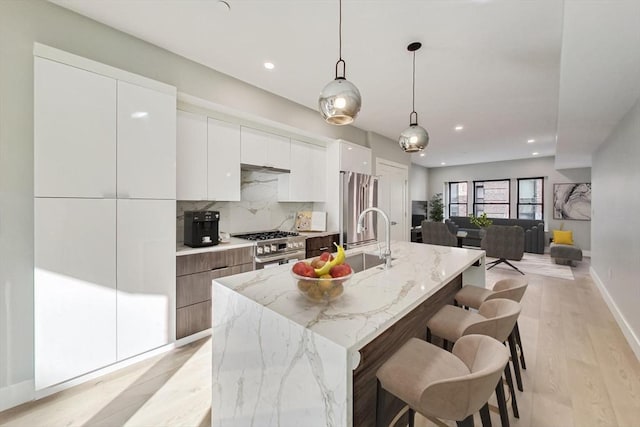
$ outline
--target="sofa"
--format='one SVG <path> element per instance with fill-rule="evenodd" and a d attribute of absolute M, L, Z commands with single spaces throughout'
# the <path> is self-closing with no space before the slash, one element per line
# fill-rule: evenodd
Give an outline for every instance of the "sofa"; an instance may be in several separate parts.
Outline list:
<path fill-rule="evenodd" d="M 491 218 L 493 225 L 498 225 L 511 226 L 516 225 L 524 228 L 524 252 L 542 254 L 544 253 L 545 245 L 545 239 L 544 222 L 539 220 L 532 220 L 508 218 Z M 445 221 L 454 235 L 459 231 L 463 231 L 467 232 L 467 236 L 463 240 L 463 245 L 481 247 L 480 229 L 471 223 L 470 217 L 453 216 Z"/>

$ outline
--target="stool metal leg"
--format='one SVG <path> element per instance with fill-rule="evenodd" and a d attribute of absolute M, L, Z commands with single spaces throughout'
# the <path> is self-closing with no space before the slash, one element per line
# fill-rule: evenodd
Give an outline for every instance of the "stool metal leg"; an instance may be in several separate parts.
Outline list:
<path fill-rule="evenodd" d="M 480 409 L 480 415 L 483 427 L 492 427 L 492 425 L 489 411 L 489 407 L 488 402 Z"/>
<path fill-rule="evenodd" d="M 517 320 L 515 326 L 514 330 L 516 342 L 520 350 L 520 364 L 522 368 L 526 370 L 526 366 L 523 347 L 522 344 L 519 330 L 518 323 Z"/>
<path fill-rule="evenodd" d="M 445 350 L 449 351 L 449 341 L 445 339 L 443 339 L 443 344 L 442 348 Z"/>
<path fill-rule="evenodd" d="M 384 402 L 384 391 L 379 380 L 377 380 L 376 401 L 376 417 L 375 415 L 376 423 L 376 427 L 383 427 L 384 421 L 383 422 Z"/>
<path fill-rule="evenodd" d="M 468 416 L 468 417 L 461 421 L 457 421 L 456 423 L 458 427 L 474 427 L 474 423 L 473 414 L 472 414 Z"/>
<path fill-rule="evenodd" d="M 509 346 L 511 354 L 511 361 L 513 366 L 516 379 L 517 386 L 519 391 L 523 391 L 523 385 L 520 371 L 518 355 L 516 349 L 516 344 L 513 331 L 508 338 Z"/>
<path fill-rule="evenodd" d="M 415 411 L 410 407 L 409 406 L 408 413 L 408 427 L 414 427 L 415 419 Z"/>
<path fill-rule="evenodd" d="M 519 412 L 517 404 L 517 398 L 516 400 L 515 390 L 512 379 L 510 366 L 507 362 L 504 373 L 506 378 L 507 384 L 509 388 L 511 396 L 511 402 L 514 415 L 515 418 L 519 418 Z"/>
<path fill-rule="evenodd" d="M 427 326 L 426 331 L 426 341 L 430 343 L 432 338 L 430 329 Z"/>
<path fill-rule="evenodd" d="M 496 390 L 496 394 L 499 410 L 501 422 L 502 427 L 509 427 L 509 417 L 506 405 L 506 401 L 503 387 L 502 378 L 501 378 L 497 385 Z M 507 363 L 507 367 L 509 366 Z"/>

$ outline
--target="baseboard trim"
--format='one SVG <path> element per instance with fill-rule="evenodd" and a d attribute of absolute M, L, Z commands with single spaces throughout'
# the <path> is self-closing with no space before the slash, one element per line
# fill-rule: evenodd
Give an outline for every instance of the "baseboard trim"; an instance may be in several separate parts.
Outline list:
<path fill-rule="evenodd" d="M 639 361 L 640 361 L 640 341 L 639 339 L 630 327 L 624 316 L 621 312 L 602 281 L 594 269 L 590 266 L 590 273 L 593 280 L 614 317 L 624 336 Z"/>
<path fill-rule="evenodd" d="M 0 412 L 30 401 L 35 398 L 34 387 L 35 389 L 34 381 L 33 379 L 0 388 Z"/>

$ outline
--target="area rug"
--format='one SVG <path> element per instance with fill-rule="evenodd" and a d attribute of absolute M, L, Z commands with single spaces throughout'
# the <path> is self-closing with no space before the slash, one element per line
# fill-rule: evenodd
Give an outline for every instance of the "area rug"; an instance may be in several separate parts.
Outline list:
<path fill-rule="evenodd" d="M 521 261 L 509 261 L 526 274 L 534 274 L 568 280 L 575 280 L 570 266 L 555 264 L 548 254 L 537 254 L 525 253 Z M 516 271 L 504 263 L 500 263 L 493 269 L 502 269 Z M 486 264 L 487 264 L 496 259 L 494 258 L 486 257 Z"/>

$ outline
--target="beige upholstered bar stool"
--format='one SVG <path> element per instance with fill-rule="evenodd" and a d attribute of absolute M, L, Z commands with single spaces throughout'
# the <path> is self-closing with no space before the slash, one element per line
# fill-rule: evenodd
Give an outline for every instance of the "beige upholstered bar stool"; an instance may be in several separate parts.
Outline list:
<path fill-rule="evenodd" d="M 492 290 L 475 286 L 465 286 L 456 294 L 455 299 L 456 304 L 468 308 L 478 309 L 482 303 L 490 299 L 501 298 L 509 299 L 520 303 L 528 286 L 528 282 L 526 278 L 509 278 L 496 281 Z M 520 336 L 518 322 L 516 322 L 514 329 L 514 336 L 517 346 L 520 351 L 519 360 L 521 368 L 526 370 L 526 365 L 523 347 Z M 520 369 L 514 366 L 516 380 L 519 390 L 523 391 Z M 512 358 L 518 356 L 512 354 Z"/>
<path fill-rule="evenodd" d="M 376 411 L 376 427 L 383 427 L 384 389 L 409 405 L 409 426 L 413 427 L 415 411 L 427 417 L 454 420 L 460 426 L 474 426 L 473 414 L 479 411 L 484 425 L 490 425 L 490 421 L 487 401 L 495 390 L 502 393 L 501 374 L 508 362 L 509 356 L 503 345 L 490 337 L 479 335 L 469 335 L 459 339 L 450 353 L 420 339 L 411 338 L 377 370 L 378 383 Z"/>
<path fill-rule="evenodd" d="M 456 342 L 465 335 L 474 334 L 486 335 L 493 338 L 502 343 L 513 337 L 512 332 L 521 310 L 520 303 L 507 299 L 492 299 L 483 303 L 479 308 L 478 312 L 468 311 L 456 306 L 448 305 L 444 306 L 427 321 L 427 342 L 431 341 L 432 334 L 444 339 L 444 348 L 448 348 L 448 342 Z M 504 372 L 510 390 L 512 407 L 515 417 L 519 418 L 517 403 L 510 368 L 506 365 Z M 499 402 L 501 420 L 503 426 L 508 425 L 508 416 L 505 405 Z"/>

